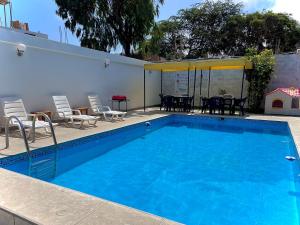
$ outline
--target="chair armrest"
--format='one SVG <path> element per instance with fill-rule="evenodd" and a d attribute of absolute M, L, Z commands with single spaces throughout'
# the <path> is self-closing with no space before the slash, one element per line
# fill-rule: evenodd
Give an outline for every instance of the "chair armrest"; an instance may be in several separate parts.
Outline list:
<path fill-rule="evenodd" d="M 101 107 L 96 107 L 96 111 L 97 113 L 101 113 L 102 109 L 101 111 Z M 93 111 L 93 110 L 92 109 L 92 111 Z"/>
<path fill-rule="evenodd" d="M 38 114 L 27 114 L 28 118 L 28 119 L 33 119 L 31 120 L 35 122 L 37 119 L 38 121 Z M 30 118 L 30 117 L 31 117 L 32 118 Z"/>
<path fill-rule="evenodd" d="M 37 117 L 39 115 L 37 114 L 27 114 L 28 117 Z"/>
<path fill-rule="evenodd" d="M 65 113 L 63 112 L 56 112 L 55 111 L 54 116 L 56 115 L 59 117 L 56 119 L 62 118 L 66 119 Z"/>
<path fill-rule="evenodd" d="M 5 121 L 6 124 L 11 117 L 9 116 L 3 116 L 3 117 Z M 13 121 L 11 119 L 9 123 L 12 124 L 13 124 Z"/>
<path fill-rule="evenodd" d="M 105 111 L 112 111 L 110 107 L 108 106 L 103 106 L 102 107 L 104 110 L 103 111 L 107 110 Z"/>
<path fill-rule="evenodd" d="M 49 121 L 47 122 L 51 121 L 50 117 L 46 114 L 42 112 L 38 112 L 33 114 L 28 114 L 29 117 L 33 117 L 33 118 L 37 119 L 39 115 L 40 116 L 43 117 L 45 121 Z"/>
<path fill-rule="evenodd" d="M 74 109 L 72 109 L 72 112 L 74 112 L 76 116 L 76 113 L 78 113 L 78 115 L 82 115 L 81 114 L 80 110 Z"/>
<path fill-rule="evenodd" d="M 3 118 L 5 119 L 5 123 L 6 125 L 4 126 L 8 125 L 8 128 L 11 124 L 12 126 L 17 125 L 23 127 L 23 124 L 19 117 L 15 116 L 5 116 L 4 114 Z M 17 121 L 17 124 L 13 122 Z"/>

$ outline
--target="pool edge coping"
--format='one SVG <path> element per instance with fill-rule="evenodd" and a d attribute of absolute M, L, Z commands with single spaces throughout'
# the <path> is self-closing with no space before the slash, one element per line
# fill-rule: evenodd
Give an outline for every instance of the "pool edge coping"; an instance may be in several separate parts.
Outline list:
<path fill-rule="evenodd" d="M 15 172 L 0 168 L 0 179 L 4 181 L 0 185 L 0 192 L 3 197 L 0 202 L 0 211 L 10 214 L 10 217 L 17 217 L 27 224 L 41 225 L 80 224 L 85 224 L 84 220 L 86 220 L 92 217 L 97 217 L 97 211 L 103 211 L 103 207 L 107 207 L 115 211 L 116 214 L 121 213 L 123 216 L 127 214 L 127 218 L 122 218 L 115 216 L 109 218 L 101 217 L 101 221 L 94 221 L 93 225 L 102 224 L 128 225 L 127 220 L 131 220 L 129 224 L 132 225 L 140 225 L 142 219 L 143 224 L 164 225 L 178 225 L 182 224 L 147 212 L 114 202 L 74 190 L 50 183 L 23 175 Z M 44 208 L 42 214 L 38 215 L 36 212 L 37 208 Z M 66 216 L 59 215 L 59 212 L 71 210 L 73 211 L 66 213 Z M 87 212 L 79 217 L 74 213 L 79 213 L 85 211 Z M 19 190 L 20 185 L 22 185 L 22 190 L 19 194 L 13 191 Z M 51 214 L 45 215 L 45 212 L 54 212 L 58 213 L 55 215 Z M 28 205 L 24 205 L 24 197 L 29 201 Z M 20 200 L 21 197 L 23 200 L 20 205 L 16 199 Z M 54 204 L 55 208 L 49 207 Z M 34 202 L 37 200 L 41 200 L 38 202 Z M 31 210 L 31 214 L 27 212 Z M 9 221 L 8 223 L 4 223 L 10 225 Z M 0 222 L 2 221 L 0 217 Z"/>

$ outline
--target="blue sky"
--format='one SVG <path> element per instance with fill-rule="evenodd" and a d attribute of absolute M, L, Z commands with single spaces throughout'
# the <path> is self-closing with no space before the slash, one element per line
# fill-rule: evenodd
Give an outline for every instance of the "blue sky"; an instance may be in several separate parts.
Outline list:
<path fill-rule="evenodd" d="M 18 20 L 29 23 L 30 30 L 35 32 L 40 31 L 40 32 L 48 34 L 49 39 L 59 41 L 59 25 L 64 29 L 63 21 L 57 16 L 56 17 L 55 11 L 57 7 L 54 0 L 12 0 L 13 6 L 13 19 Z M 299 4 L 299 0 L 234 0 L 237 2 L 241 1 L 244 2 L 245 8 L 245 12 L 252 12 L 258 10 L 268 9 L 272 9 L 277 7 L 282 8 L 281 4 L 285 6 L 289 4 L 290 1 L 291 9 L 296 8 L 295 5 Z M 201 2 L 201 0 L 165 0 L 165 4 L 161 7 L 159 20 L 166 19 L 173 15 L 175 15 L 179 9 L 187 8 L 194 4 Z M 68 31 L 68 35 L 69 43 L 72 44 L 79 45 L 79 41 Z M 3 11 L 0 7 L 0 15 L 2 24 L 4 25 Z"/>

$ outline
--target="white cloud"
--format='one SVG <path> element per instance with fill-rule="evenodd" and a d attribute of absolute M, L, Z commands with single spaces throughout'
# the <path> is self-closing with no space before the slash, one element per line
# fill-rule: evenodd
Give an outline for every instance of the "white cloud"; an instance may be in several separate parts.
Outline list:
<path fill-rule="evenodd" d="M 272 6 L 273 6 L 275 0 L 233 0 L 237 3 L 242 2 L 244 6 L 244 10 L 247 12 L 261 11 L 261 10 L 268 9 Z"/>
<path fill-rule="evenodd" d="M 268 10 L 272 10 L 275 12 L 279 13 L 279 12 L 292 14 L 293 18 L 300 22 L 300 0 L 233 0 L 236 2 L 243 2 L 245 11 L 250 13 L 255 11 Z"/>
<path fill-rule="evenodd" d="M 272 9 L 275 12 L 280 12 L 292 14 L 292 17 L 298 21 L 299 23 L 300 21 L 300 1 L 298 0 L 275 0 L 275 3 Z"/>

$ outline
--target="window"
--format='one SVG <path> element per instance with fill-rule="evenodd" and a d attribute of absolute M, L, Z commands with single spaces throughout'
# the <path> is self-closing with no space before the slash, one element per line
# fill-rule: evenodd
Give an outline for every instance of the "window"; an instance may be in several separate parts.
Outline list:
<path fill-rule="evenodd" d="M 272 103 L 272 108 L 283 108 L 283 101 L 278 99 L 276 101 L 275 99 Z"/>
<path fill-rule="evenodd" d="M 299 99 L 297 98 L 293 98 L 292 101 L 291 108 L 294 109 L 299 109 Z"/>

